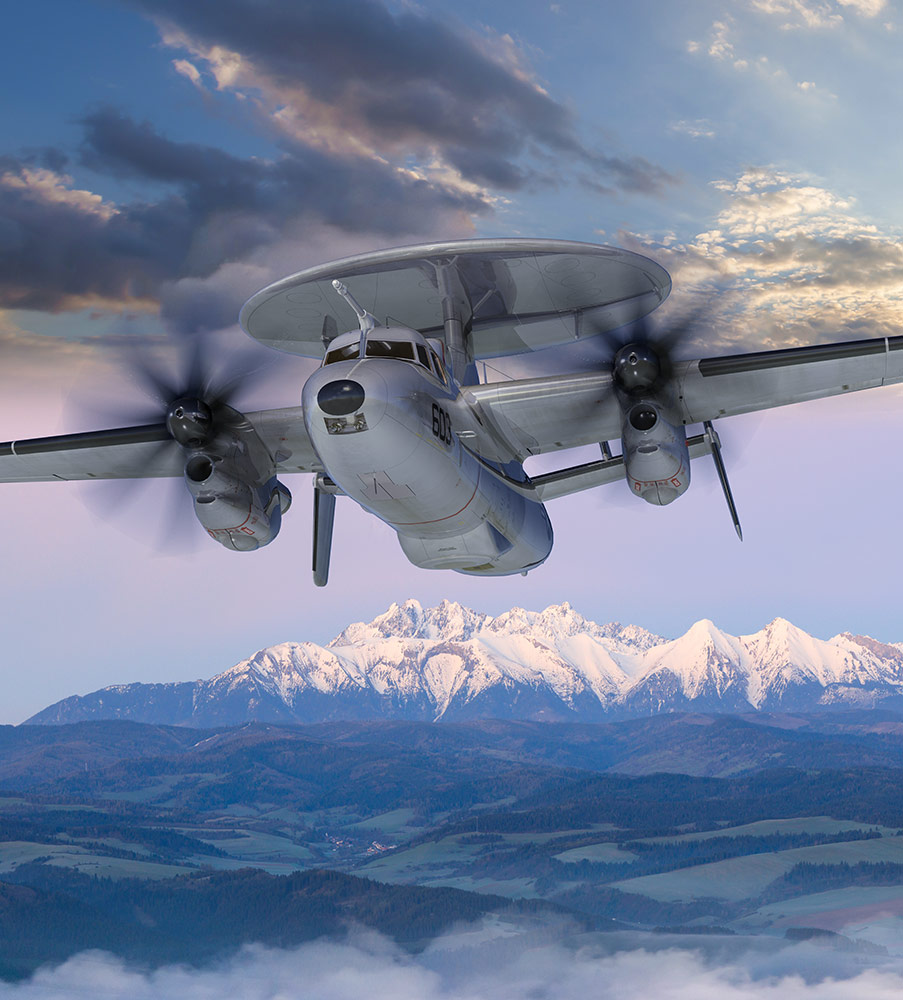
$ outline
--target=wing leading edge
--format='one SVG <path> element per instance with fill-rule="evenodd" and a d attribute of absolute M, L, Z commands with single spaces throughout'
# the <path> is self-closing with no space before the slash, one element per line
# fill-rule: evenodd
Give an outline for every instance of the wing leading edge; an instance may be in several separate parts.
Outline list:
<path fill-rule="evenodd" d="M 903 336 L 710 358 L 676 363 L 672 377 L 684 423 L 692 424 L 839 394 L 903 382 Z M 464 396 L 481 417 L 491 443 L 484 454 L 491 459 L 505 461 L 620 438 L 621 416 L 610 372 L 554 376 L 474 386 L 463 389 Z"/>
<path fill-rule="evenodd" d="M 137 427 L 121 428 L 0 443 L 0 482 L 79 481 L 98 479 L 161 478 L 182 476 L 185 460 L 184 451 L 170 436 L 164 423 Z M 276 460 L 276 472 L 282 474 L 300 472 L 323 471 L 310 442 L 304 424 L 301 406 L 248 413 L 247 417 Z"/>

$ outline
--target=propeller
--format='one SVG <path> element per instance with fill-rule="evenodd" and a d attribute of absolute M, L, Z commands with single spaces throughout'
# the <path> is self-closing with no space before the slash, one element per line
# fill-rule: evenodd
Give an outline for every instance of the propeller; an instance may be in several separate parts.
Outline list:
<path fill-rule="evenodd" d="M 675 363 L 682 347 L 691 341 L 701 339 L 697 336 L 710 325 L 710 320 L 715 310 L 715 296 L 710 294 L 705 302 L 694 309 L 684 311 L 667 324 L 656 328 L 646 316 L 640 317 L 613 332 L 599 332 L 597 340 L 602 352 L 602 366 L 610 366 L 614 382 L 625 396 L 637 399 L 666 395 L 674 374 Z M 709 420 L 704 425 L 704 435 L 709 444 L 716 474 L 737 535 L 742 542 L 742 530 L 721 450 L 721 439 Z M 638 405 L 631 412 L 631 423 L 639 430 L 646 430 L 641 422 L 646 414 Z M 656 418 L 654 408 L 648 410 L 651 428 Z M 603 457 L 607 452 L 607 443 L 602 442 Z"/>
<path fill-rule="evenodd" d="M 197 334 L 189 338 L 154 343 L 130 344 L 123 346 L 114 366 L 120 374 L 111 393 L 109 385 L 93 386 L 90 397 L 76 396 L 73 407 L 81 414 L 80 424 L 90 423 L 117 426 L 165 425 L 170 438 L 163 438 L 148 455 L 149 467 L 177 446 L 184 451 L 200 448 L 216 439 L 222 429 L 236 418 L 236 402 L 249 394 L 268 374 L 273 361 L 266 352 L 255 348 L 227 349 L 220 334 Z M 168 478 L 169 496 L 162 500 L 149 479 L 98 480 L 86 487 L 81 495 L 93 512 L 106 520 L 125 522 L 128 534 L 135 534 L 148 518 L 160 521 L 155 547 L 165 552 L 190 550 L 204 534 L 194 515 L 192 502 L 181 479 Z M 148 492 L 156 492 L 152 509 L 133 517 L 135 503 Z M 140 529 L 140 538 L 147 540 L 147 531 Z M 121 392 L 125 387 L 133 390 L 127 397 Z"/>
<path fill-rule="evenodd" d="M 706 304 L 678 315 L 667 325 L 658 325 L 645 315 L 615 330 L 601 333 L 595 339 L 600 350 L 602 364 L 611 368 L 614 379 L 622 389 L 630 395 L 653 394 L 659 392 L 670 382 L 678 356 L 685 345 L 695 340 L 705 327 L 714 310 L 711 299 Z"/>

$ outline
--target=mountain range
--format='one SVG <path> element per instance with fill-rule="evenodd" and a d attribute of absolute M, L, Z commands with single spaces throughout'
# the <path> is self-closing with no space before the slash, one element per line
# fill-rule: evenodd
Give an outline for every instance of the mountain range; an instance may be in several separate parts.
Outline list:
<path fill-rule="evenodd" d="M 752 635 L 732 636 L 704 619 L 672 641 L 634 625 L 598 624 L 585 618 L 564 602 L 534 613 L 517 607 L 494 618 L 447 600 L 430 609 L 410 599 L 368 622 L 351 623 L 325 647 L 309 642 L 287 642 L 268 647 L 208 680 L 117 685 L 57 702 L 26 721 L 30 724 L 59 724 L 98 719 L 128 719 L 147 723 L 204 726 L 234 725 L 253 720 L 294 723 L 340 720 L 396 719 L 429 721 L 491 718 L 594 722 L 680 711 L 721 712 L 792 712 L 877 707 L 903 711 L 903 645 L 846 633 L 821 641 L 780 617 Z"/>

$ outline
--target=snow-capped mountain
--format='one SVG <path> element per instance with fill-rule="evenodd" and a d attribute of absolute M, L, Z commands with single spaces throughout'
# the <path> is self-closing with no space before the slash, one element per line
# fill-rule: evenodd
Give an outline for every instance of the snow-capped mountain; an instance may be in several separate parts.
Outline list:
<path fill-rule="evenodd" d="M 66 699 L 33 716 L 30 723 L 60 723 L 99 718 L 124 718 L 155 723 L 217 725 L 257 720 L 293 722 L 387 718 L 430 721 L 490 718 L 595 721 L 681 710 L 720 711 L 791 711 L 879 705 L 903 709 L 903 646 L 845 633 L 826 641 L 815 638 L 780 617 L 753 635 L 731 636 L 704 619 L 672 641 L 633 625 L 598 624 L 583 617 L 566 603 L 537 612 L 515 608 L 494 618 L 448 601 L 429 609 L 410 599 L 368 622 L 351 623 L 325 647 L 308 642 L 286 642 L 262 650 L 209 680 L 171 684 L 128 684 Z"/>

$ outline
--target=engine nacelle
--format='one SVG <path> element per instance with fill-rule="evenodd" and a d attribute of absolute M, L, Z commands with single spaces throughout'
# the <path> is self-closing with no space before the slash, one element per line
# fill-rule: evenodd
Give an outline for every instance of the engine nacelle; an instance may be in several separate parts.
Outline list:
<path fill-rule="evenodd" d="M 674 422 L 658 402 L 646 400 L 633 401 L 622 410 L 622 450 L 627 480 L 633 494 L 652 504 L 663 506 L 672 502 L 686 491 L 690 483 L 690 461 L 683 424 Z"/>
<path fill-rule="evenodd" d="M 281 526 L 281 517 L 291 504 L 291 493 L 274 476 L 261 485 L 252 485 L 233 474 L 227 461 L 205 453 L 198 453 L 191 456 L 185 466 L 185 480 L 189 491 L 193 497 L 196 516 L 209 535 L 227 548 L 238 551 L 251 551 L 266 545 L 276 537 Z"/>

